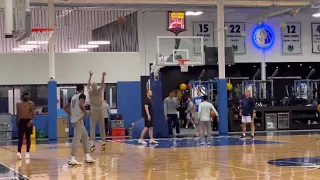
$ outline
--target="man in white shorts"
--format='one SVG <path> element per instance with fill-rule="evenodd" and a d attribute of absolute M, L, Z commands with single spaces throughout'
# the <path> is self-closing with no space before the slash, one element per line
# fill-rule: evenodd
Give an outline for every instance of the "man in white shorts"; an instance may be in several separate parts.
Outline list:
<path fill-rule="evenodd" d="M 255 107 L 255 103 L 254 99 L 251 97 L 251 93 L 250 90 L 246 90 L 245 92 L 245 96 L 242 100 L 241 103 L 240 116 L 242 116 L 242 131 L 243 133 L 241 137 L 239 138 L 245 138 L 246 136 L 246 128 L 247 124 L 250 124 L 251 128 L 251 137 L 250 135 L 251 140 L 254 140 L 254 135 L 255 127 L 253 119 L 257 116 L 256 115 L 254 108 Z"/>

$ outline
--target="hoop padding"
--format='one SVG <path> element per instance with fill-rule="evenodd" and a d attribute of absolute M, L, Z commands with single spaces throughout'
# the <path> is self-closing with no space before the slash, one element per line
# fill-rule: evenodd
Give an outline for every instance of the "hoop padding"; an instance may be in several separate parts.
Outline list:
<path fill-rule="evenodd" d="M 32 29 L 32 33 L 30 37 L 30 40 L 32 44 L 35 44 L 45 46 L 48 44 L 51 37 L 54 31 L 53 29 L 43 28 L 34 28 L 36 29 Z"/>
<path fill-rule="evenodd" d="M 181 72 L 188 72 L 188 64 L 185 63 L 191 60 L 179 59 L 177 60 L 180 66 L 181 70 Z"/>

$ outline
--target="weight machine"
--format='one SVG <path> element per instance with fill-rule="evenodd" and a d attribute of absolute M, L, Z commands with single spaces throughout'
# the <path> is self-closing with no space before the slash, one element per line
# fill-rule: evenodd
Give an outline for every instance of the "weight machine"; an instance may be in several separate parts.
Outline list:
<path fill-rule="evenodd" d="M 317 105 L 318 93 L 318 87 L 320 80 L 312 80 L 310 79 L 312 75 L 313 75 L 317 72 L 316 71 L 315 69 L 312 69 L 309 73 L 306 79 L 302 79 L 296 80 L 294 81 L 295 95 L 296 98 L 300 98 L 303 99 L 308 100 L 308 103 L 312 103 L 313 105 Z"/>

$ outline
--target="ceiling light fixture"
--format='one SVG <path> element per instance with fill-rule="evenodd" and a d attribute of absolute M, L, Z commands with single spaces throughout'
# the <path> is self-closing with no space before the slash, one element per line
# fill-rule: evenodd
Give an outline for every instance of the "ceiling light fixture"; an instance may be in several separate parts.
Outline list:
<path fill-rule="evenodd" d="M 20 45 L 19 48 L 38 48 L 41 46 L 37 45 Z"/>
<path fill-rule="evenodd" d="M 201 11 L 188 11 L 184 14 L 187 16 L 198 16 L 204 13 Z"/>
<path fill-rule="evenodd" d="M 13 51 L 21 52 L 26 51 L 33 51 L 33 49 L 31 48 L 23 48 L 19 47 L 17 48 L 13 48 Z"/>
<path fill-rule="evenodd" d="M 91 41 L 87 43 L 90 45 L 101 45 L 110 44 L 110 41 Z"/>
<path fill-rule="evenodd" d="M 42 45 L 47 44 L 50 42 L 46 41 L 27 41 L 27 44 L 36 45 Z"/>
<path fill-rule="evenodd" d="M 70 49 L 69 52 L 87 52 L 89 50 L 87 49 Z"/>
<path fill-rule="evenodd" d="M 79 45 L 78 48 L 86 48 L 84 49 L 91 48 L 97 48 L 100 46 L 98 45 L 90 44 L 88 45 Z"/>

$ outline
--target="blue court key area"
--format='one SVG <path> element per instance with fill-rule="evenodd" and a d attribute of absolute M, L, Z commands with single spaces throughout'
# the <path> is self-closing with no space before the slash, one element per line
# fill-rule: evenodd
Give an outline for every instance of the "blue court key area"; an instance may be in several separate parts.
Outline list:
<path fill-rule="evenodd" d="M 135 140 L 128 140 L 124 141 L 124 143 L 133 145 L 149 147 L 154 148 L 174 148 L 195 147 L 201 147 L 199 139 L 188 138 L 185 138 L 181 139 L 171 139 L 173 140 L 165 139 L 155 139 L 157 140 L 159 144 L 155 145 L 143 145 L 138 143 L 138 140 L 134 139 Z M 259 140 L 255 140 L 253 141 L 248 139 L 244 140 L 238 139 L 240 138 L 230 137 L 216 137 L 211 140 L 211 145 L 209 146 L 227 146 L 246 145 L 250 145 L 255 144 L 253 145 L 266 144 L 285 144 L 282 142 L 269 141 Z M 148 142 L 148 140 L 145 141 Z"/>

